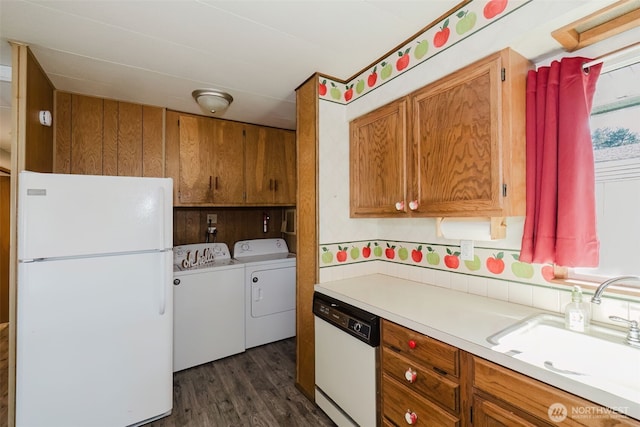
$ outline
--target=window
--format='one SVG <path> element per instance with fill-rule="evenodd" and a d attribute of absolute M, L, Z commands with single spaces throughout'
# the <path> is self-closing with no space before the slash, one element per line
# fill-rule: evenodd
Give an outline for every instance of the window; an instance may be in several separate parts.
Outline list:
<path fill-rule="evenodd" d="M 597 224 L 600 243 L 600 264 L 598 268 L 581 268 L 571 269 L 569 273 L 570 277 L 601 281 L 603 277 L 609 277 L 627 274 L 640 275 L 640 195 L 640 55 L 636 54 L 635 60 L 617 69 L 610 71 L 604 70 L 598 81 L 594 98 L 591 120 L 591 127 L 595 159 Z"/>

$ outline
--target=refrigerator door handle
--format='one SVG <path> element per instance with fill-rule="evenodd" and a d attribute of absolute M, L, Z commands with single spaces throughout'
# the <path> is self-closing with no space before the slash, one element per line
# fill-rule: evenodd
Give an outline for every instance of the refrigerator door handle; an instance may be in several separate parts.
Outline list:
<path fill-rule="evenodd" d="M 163 276 L 163 279 L 160 283 L 160 292 L 159 311 L 159 315 L 162 316 L 165 314 L 167 302 L 167 293 L 169 288 L 172 292 L 171 285 L 173 277 L 173 266 L 171 262 L 172 252 L 171 250 L 164 252 L 165 258 L 164 266 L 165 268 Z"/>

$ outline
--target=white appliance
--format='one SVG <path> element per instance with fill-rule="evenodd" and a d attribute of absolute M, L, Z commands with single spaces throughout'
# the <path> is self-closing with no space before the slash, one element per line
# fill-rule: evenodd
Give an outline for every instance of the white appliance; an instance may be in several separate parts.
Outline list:
<path fill-rule="evenodd" d="M 21 172 L 19 176 L 17 310 L 16 421 L 17 427 L 121 426 L 140 425 L 169 414 L 172 409 L 172 329 L 173 325 L 172 260 L 172 181 L 168 179 L 47 174 Z"/>
<path fill-rule="evenodd" d="M 174 372 L 243 352 L 245 348 L 244 332 L 244 296 L 244 265 L 231 259 L 228 247 L 225 243 L 203 243 L 175 246 L 174 251 L 174 350 L 173 368 Z"/>
<path fill-rule="evenodd" d="M 286 242 L 282 239 L 256 239 L 239 241 L 235 243 L 233 252 L 234 258 L 245 265 L 245 348 L 249 348 L 288 338 L 296 335 L 296 260 L 295 255 L 290 253 Z"/>
<path fill-rule="evenodd" d="M 315 337 L 315 402 L 339 427 L 377 426 L 378 417 L 378 390 L 377 385 L 378 349 L 380 337 L 379 326 L 379 317 L 330 297 L 315 292 L 313 302 Z"/>

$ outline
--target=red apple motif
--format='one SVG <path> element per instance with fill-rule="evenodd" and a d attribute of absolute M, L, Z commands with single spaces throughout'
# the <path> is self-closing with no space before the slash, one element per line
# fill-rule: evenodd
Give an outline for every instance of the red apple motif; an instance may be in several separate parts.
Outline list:
<path fill-rule="evenodd" d="M 400 51 L 398 53 L 399 58 L 396 63 L 396 67 L 397 71 L 400 71 L 404 69 L 408 66 L 410 58 L 408 54 L 411 48 L 407 48 L 404 52 Z"/>
<path fill-rule="evenodd" d="M 504 271 L 505 265 L 503 260 L 504 254 L 503 252 L 499 252 L 492 257 L 487 258 L 486 262 L 486 266 L 488 270 L 492 273 L 496 274 L 500 274 Z"/>
<path fill-rule="evenodd" d="M 483 10 L 483 14 L 486 19 L 491 19 L 503 12 L 506 8 L 508 0 L 490 0 L 485 6 Z"/>
<path fill-rule="evenodd" d="M 338 246 L 338 251 L 336 254 L 336 258 L 338 262 L 345 262 L 347 258 L 347 247 L 344 247 Z"/>
<path fill-rule="evenodd" d="M 374 66 L 374 68 L 371 74 L 368 76 L 367 83 L 369 87 L 373 87 L 375 84 L 377 80 L 377 66 Z"/>
<path fill-rule="evenodd" d="M 387 247 L 385 250 L 385 256 L 389 259 L 394 259 L 395 257 L 395 246 L 392 246 L 387 243 Z"/>
<path fill-rule="evenodd" d="M 411 255 L 412 258 L 414 262 L 419 263 L 422 261 L 423 255 L 422 251 L 422 247 L 420 244 L 418 247 L 412 250 Z"/>
<path fill-rule="evenodd" d="M 433 43 L 434 47 L 438 48 L 443 46 L 447 41 L 449 37 L 450 33 L 450 29 L 448 27 L 449 23 L 449 19 L 446 19 L 444 22 L 442 27 L 440 27 L 440 31 L 437 32 L 434 37 Z"/>
<path fill-rule="evenodd" d="M 371 254 L 371 246 L 370 248 L 371 243 L 369 241 L 368 244 L 364 247 L 362 249 L 362 254 L 364 258 L 369 258 Z"/>
<path fill-rule="evenodd" d="M 549 282 L 554 281 L 555 277 L 554 269 L 552 265 L 546 265 L 542 267 L 541 272 L 542 275 L 545 280 Z"/>
<path fill-rule="evenodd" d="M 344 97 L 347 102 L 351 100 L 353 96 L 353 84 L 349 85 L 351 86 L 345 86 L 345 90 Z"/>
<path fill-rule="evenodd" d="M 327 92 L 326 79 L 319 83 L 319 89 L 318 87 L 319 95 L 322 96 L 326 95 Z"/>
<path fill-rule="evenodd" d="M 460 252 L 458 251 L 453 252 L 448 247 L 447 249 L 447 255 L 444 256 L 444 262 L 447 267 L 453 269 L 457 269 L 459 266 L 460 261 L 459 258 Z"/>

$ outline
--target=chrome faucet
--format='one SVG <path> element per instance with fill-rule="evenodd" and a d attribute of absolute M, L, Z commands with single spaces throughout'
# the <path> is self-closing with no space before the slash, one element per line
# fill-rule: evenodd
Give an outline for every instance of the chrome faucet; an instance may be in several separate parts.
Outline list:
<path fill-rule="evenodd" d="M 601 302 L 600 296 L 608 286 L 618 283 L 624 282 L 626 284 L 630 281 L 640 282 L 640 276 L 635 276 L 629 275 L 631 276 L 621 276 L 609 279 L 600 284 L 592 297 L 591 302 L 595 304 L 600 304 Z M 633 287 L 640 288 L 640 285 L 634 285 Z"/>
<path fill-rule="evenodd" d="M 626 339 L 626 343 L 635 347 L 640 347 L 640 329 L 638 326 L 638 321 L 626 319 L 616 316 L 609 316 L 610 319 L 614 321 L 628 324 L 629 328 Z M 640 283 L 640 276 L 620 276 L 607 280 L 599 285 L 592 298 L 591 303 L 600 304 L 601 302 L 600 296 L 608 286 L 618 283 L 624 283 L 628 285 L 628 282 L 631 281 Z M 636 284 L 632 286 L 640 289 L 640 285 Z"/>

